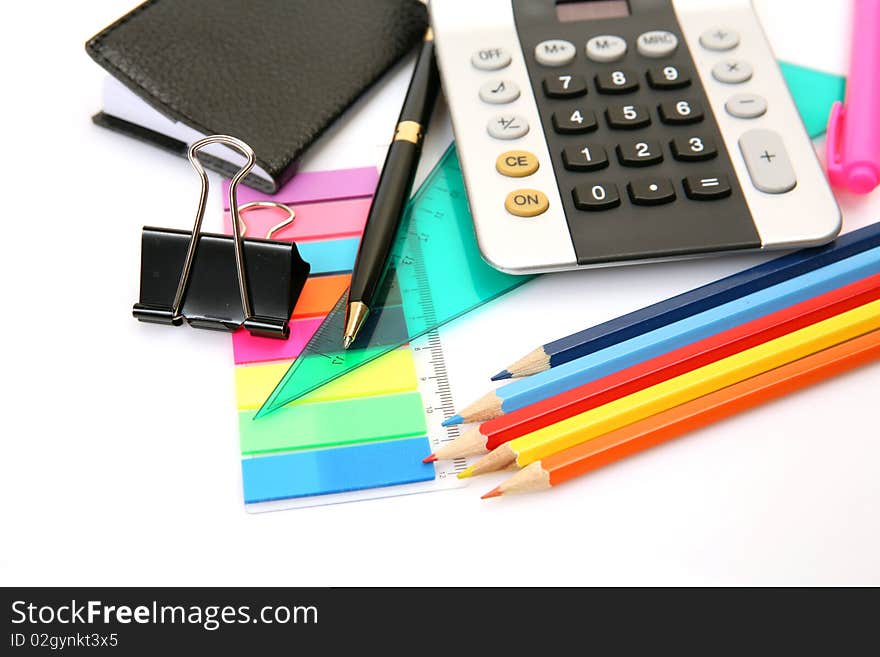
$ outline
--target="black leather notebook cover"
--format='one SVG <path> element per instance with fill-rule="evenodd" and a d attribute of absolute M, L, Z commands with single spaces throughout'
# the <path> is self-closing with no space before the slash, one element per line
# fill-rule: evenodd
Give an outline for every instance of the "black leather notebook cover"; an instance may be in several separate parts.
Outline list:
<path fill-rule="evenodd" d="M 425 6 L 417 0 L 152 0 L 141 5 L 87 42 L 86 49 L 92 58 L 146 102 L 172 120 L 179 121 L 205 135 L 226 134 L 241 138 L 255 150 L 258 164 L 272 177 L 274 185 L 250 175 L 246 183 L 272 193 L 293 175 L 293 164 L 333 121 L 421 39 L 428 24 Z M 185 155 L 186 143 L 102 112 L 95 116 L 94 122 Z M 203 157 L 204 164 L 228 176 L 237 169 L 219 158 Z M 389 133 L 394 130 L 390 116 Z"/>

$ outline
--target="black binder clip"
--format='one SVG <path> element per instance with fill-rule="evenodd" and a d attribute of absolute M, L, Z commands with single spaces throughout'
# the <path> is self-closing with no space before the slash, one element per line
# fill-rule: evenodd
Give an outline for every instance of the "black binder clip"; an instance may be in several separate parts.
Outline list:
<path fill-rule="evenodd" d="M 278 206 L 288 211 L 289 218 L 272 228 L 267 236 L 294 220 L 294 212 L 281 204 L 267 201 L 252 203 L 239 209 L 237 202 L 237 186 L 255 164 L 255 154 L 247 144 L 233 137 L 215 134 L 193 143 L 188 151 L 188 159 L 201 178 L 201 194 L 192 232 L 144 226 L 142 237 L 140 300 L 133 308 L 133 316 L 141 321 L 180 326 L 185 319 L 192 327 L 232 332 L 242 326 L 253 335 L 285 339 L 289 336 L 289 319 L 311 268 L 301 257 L 295 243 L 261 239 L 242 239 L 246 228 L 241 218 L 241 211 L 254 206 Z M 233 237 L 200 232 L 208 193 L 208 176 L 195 155 L 201 148 L 214 143 L 222 143 L 240 150 L 247 161 L 231 180 L 228 191 L 229 208 L 232 216 Z"/>

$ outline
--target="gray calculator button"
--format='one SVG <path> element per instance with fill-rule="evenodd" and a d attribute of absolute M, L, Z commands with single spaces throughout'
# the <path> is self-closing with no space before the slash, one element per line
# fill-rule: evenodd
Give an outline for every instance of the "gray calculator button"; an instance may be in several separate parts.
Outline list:
<path fill-rule="evenodd" d="M 767 102 L 765 98 L 756 94 L 746 93 L 732 96 L 725 104 L 725 108 L 728 114 L 737 118 L 749 119 L 759 117 L 766 113 L 767 109 Z"/>
<path fill-rule="evenodd" d="M 715 79 L 720 82 L 730 84 L 736 84 L 745 82 L 752 78 L 753 71 L 752 66 L 747 62 L 739 60 L 726 60 L 718 63 L 712 68 L 712 74 Z"/>
<path fill-rule="evenodd" d="M 515 139 L 523 136 L 529 132 L 529 125 L 526 119 L 518 115 L 512 114 L 499 114 L 490 119 L 487 125 L 487 131 L 493 138 L 500 139 Z"/>
<path fill-rule="evenodd" d="M 520 90 L 517 84 L 511 80 L 493 79 L 483 84 L 479 90 L 479 95 L 482 100 L 488 103 L 497 104 L 504 104 L 512 102 L 520 97 Z"/>
<path fill-rule="evenodd" d="M 472 65 L 476 68 L 482 70 L 497 70 L 507 67 L 511 62 L 511 56 L 504 48 L 487 48 L 476 51 L 471 58 Z"/>
<path fill-rule="evenodd" d="M 778 194 L 788 192 L 796 186 L 796 177 L 780 136 L 775 132 L 767 130 L 752 130 L 742 135 L 739 140 L 739 146 L 745 161 L 749 174 L 754 185 L 760 191 L 772 194 Z"/>
<path fill-rule="evenodd" d="M 623 38 L 613 35 L 601 35 L 589 39 L 586 44 L 586 54 L 589 59 L 596 62 L 612 62 L 620 59 L 625 55 L 627 48 L 626 42 Z"/>
<path fill-rule="evenodd" d="M 678 39 L 673 33 L 661 30 L 655 30 L 643 33 L 637 38 L 637 50 L 640 55 L 651 58 L 657 58 L 664 57 L 672 53 L 676 48 L 678 44 Z"/>
<path fill-rule="evenodd" d="M 733 49 L 739 44 L 740 38 L 739 34 L 734 30 L 719 27 L 715 27 L 705 31 L 701 35 L 699 39 L 701 45 L 709 50 L 722 51 Z"/>
<path fill-rule="evenodd" d="M 546 66 L 558 67 L 566 65 L 570 63 L 574 60 L 576 53 L 576 48 L 571 42 L 559 39 L 546 40 L 538 44 L 535 49 L 535 57 L 539 64 Z"/>

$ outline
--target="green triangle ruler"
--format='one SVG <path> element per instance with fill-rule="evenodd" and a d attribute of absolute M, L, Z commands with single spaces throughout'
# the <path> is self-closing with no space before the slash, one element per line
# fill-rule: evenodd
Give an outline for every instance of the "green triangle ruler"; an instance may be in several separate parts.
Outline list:
<path fill-rule="evenodd" d="M 255 416 L 260 418 L 362 365 L 452 320 L 530 280 L 531 276 L 514 276 L 497 271 L 483 261 L 477 245 L 457 154 L 452 144 L 409 203 L 397 233 L 381 288 L 367 321 L 350 350 L 341 348 L 347 294 L 343 295 Z"/>

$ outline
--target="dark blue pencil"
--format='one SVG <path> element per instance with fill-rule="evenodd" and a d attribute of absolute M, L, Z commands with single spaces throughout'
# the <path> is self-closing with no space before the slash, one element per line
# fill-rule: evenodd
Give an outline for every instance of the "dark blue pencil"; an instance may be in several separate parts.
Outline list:
<path fill-rule="evenodd" d="M 548 343 L 528 354 L 494 376 L 492 381 L 535 374 L 680 320 L 684 319 L 824 266 L 837 262 L 880 245 L 880 223 L 876 223 L 843 235 L 828 245 L 800 250 L 745 270 L 646 307 Z"/>

